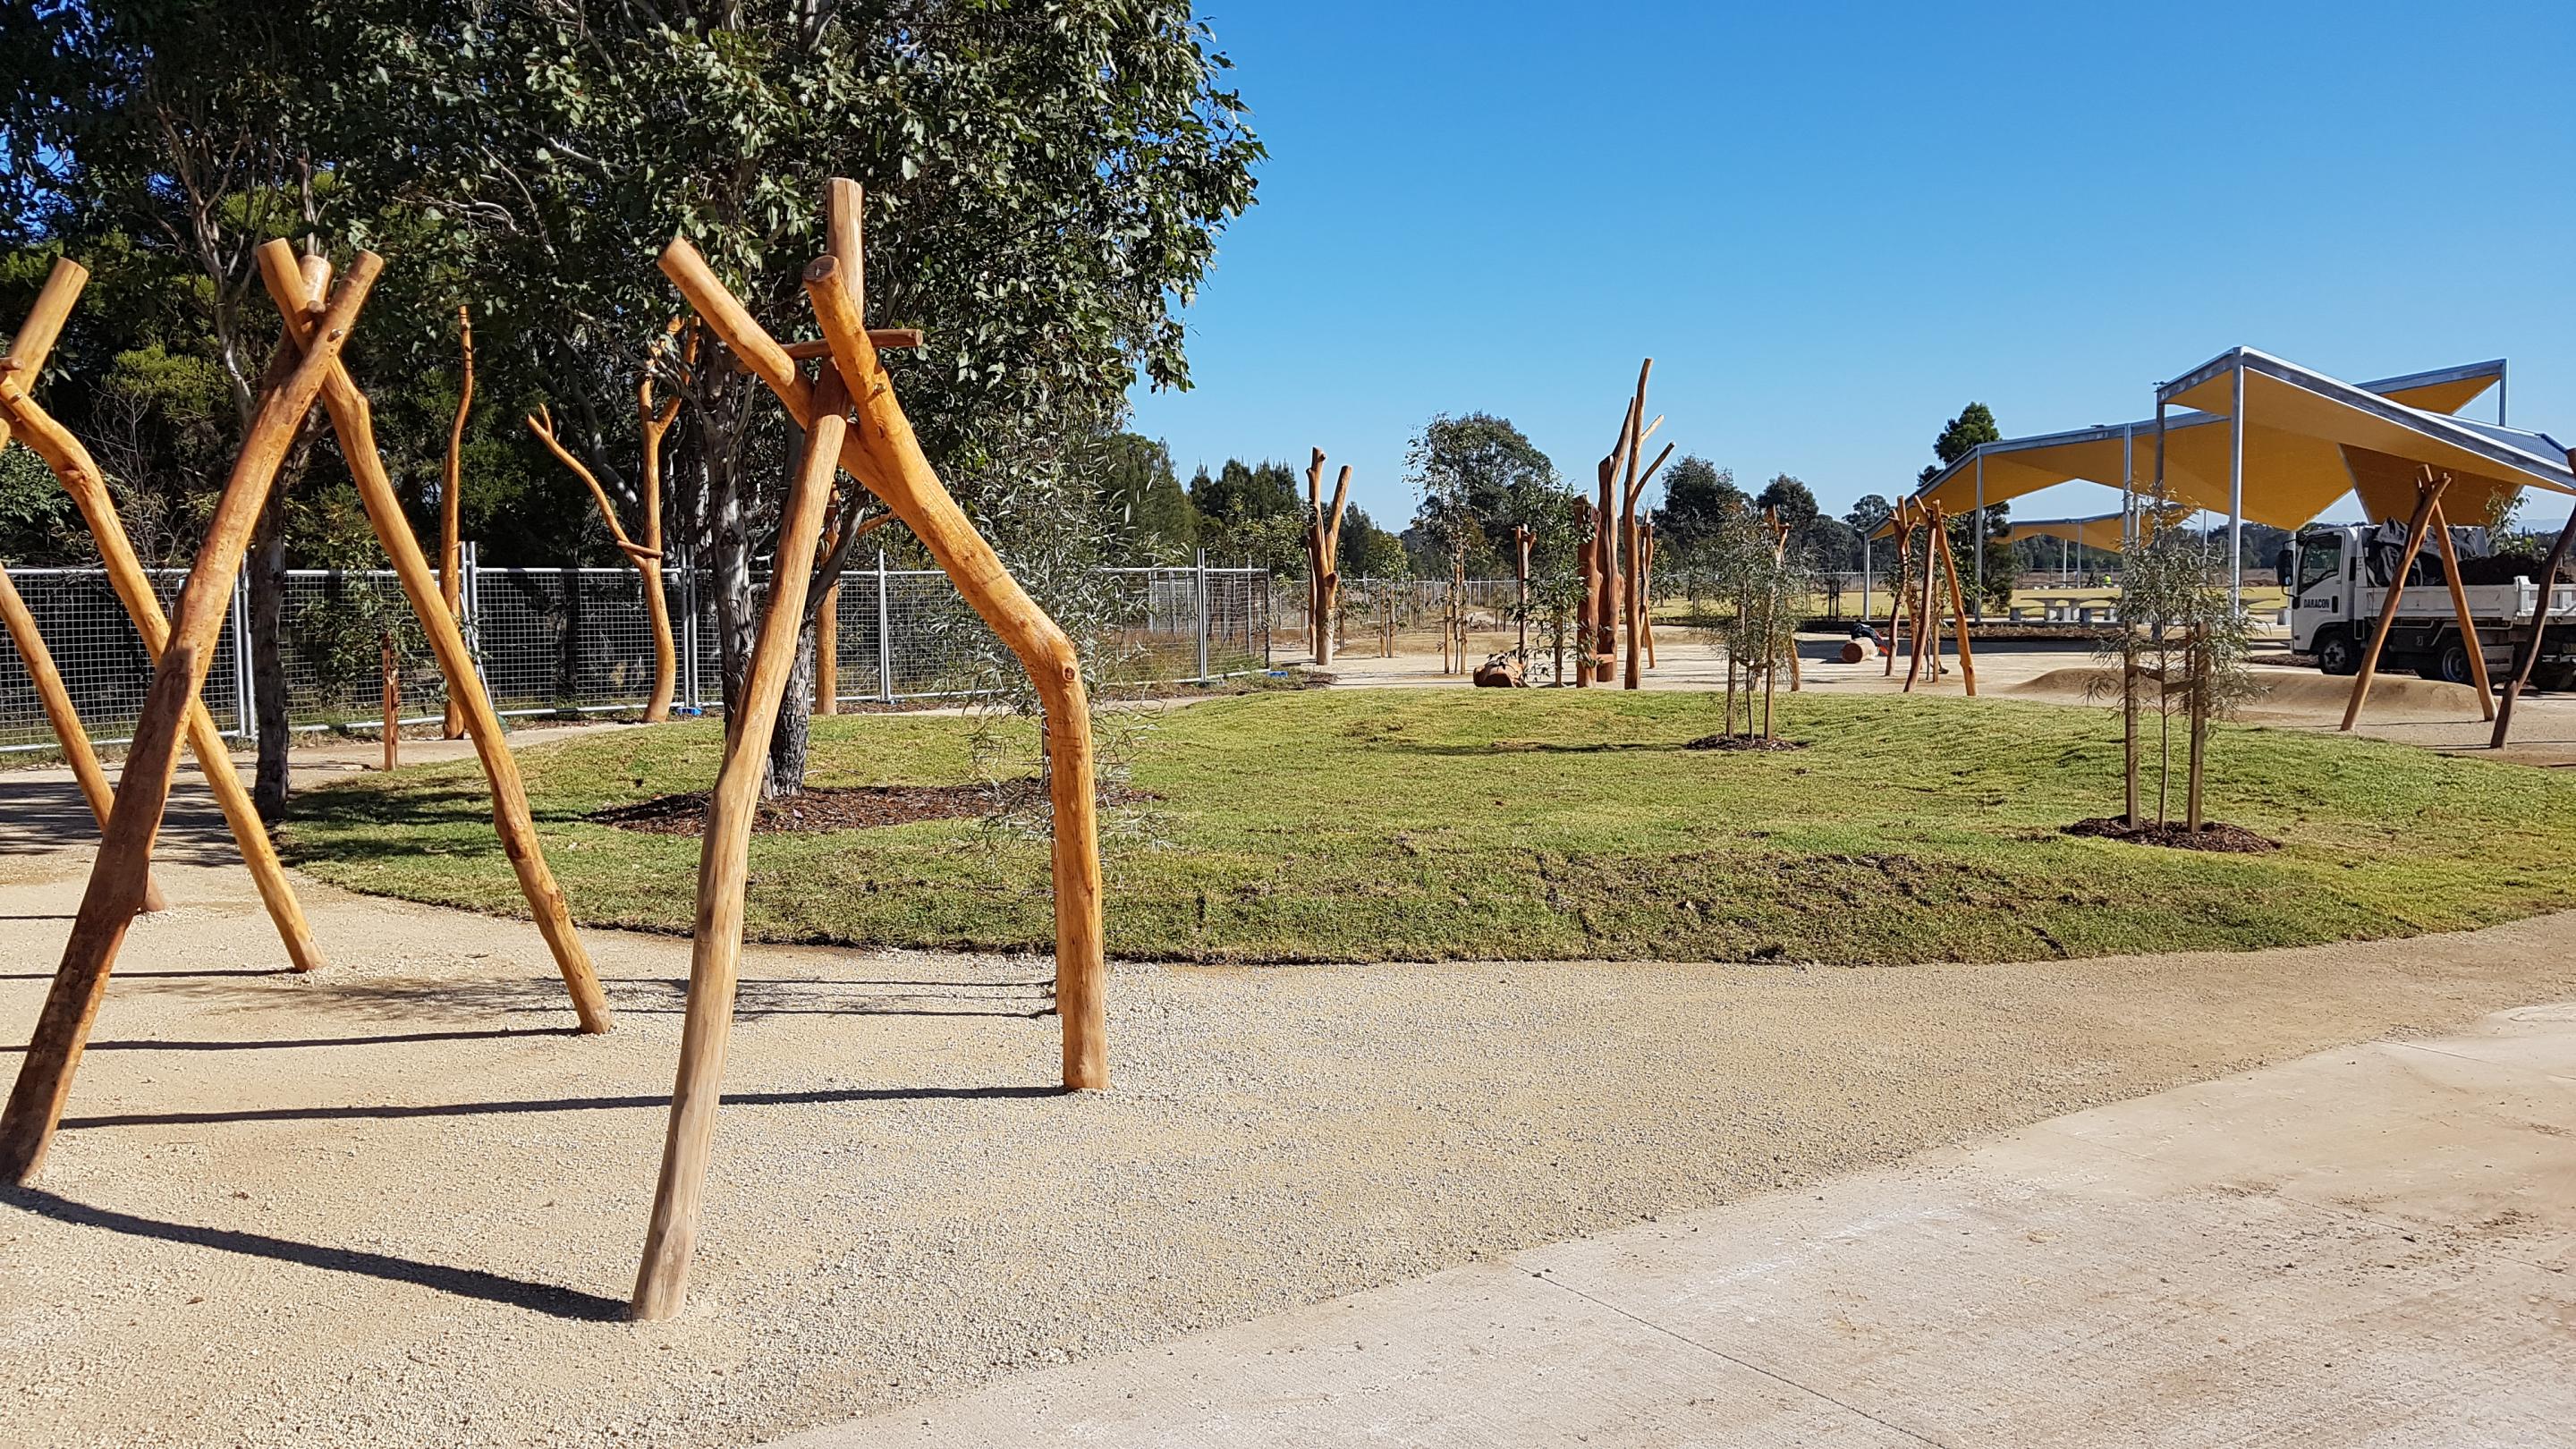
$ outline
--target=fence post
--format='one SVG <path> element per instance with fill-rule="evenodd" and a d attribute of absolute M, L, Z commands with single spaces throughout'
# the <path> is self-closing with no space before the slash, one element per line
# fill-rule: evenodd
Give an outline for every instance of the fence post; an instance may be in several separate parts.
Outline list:
<path fill-rule="evenodd" d="M 1262 635 L 1262 650 L 1265 671 L 1272 667 L 1272 653 L 1273 613 L 1276 583 L 1268 568 L 1262 570 L 1263 587 L 1260 593 L 1261 605 L 1260 624 Z"/>
<path fill-rule="evenodd" d="M 681 587 L 683 620 L 682 633 L 682 686 L 686 707 L 693 716 L 703 714 L 699 681 L 699 614 L 697 592 L 697 569 L 693 559 L 677 570 Z"/>
<path fill-rule="evenodd" d="M 1209 677 L 1209 649 L 1210 615 L 1209 582 L 1204 548 L 1194 550 L 1194 574 L 1196 589 L 1197 618 L 1196 679 L 1204 683 Z"/>
<path fill-rule="evenodd" d="M 467 646 L 467 651 L 487 697 L 492 697 L 491 680 L 480 634 L 480 588 L 479 541 L 460 541 L 460 618 L 456 621 Z"/>
<path fill-rule="evenodd" d="M 246 740 L 252 736 L 255 701 L 250 645 L 247 630 L 248 595 L 248 571 L 236 575 L 231 614 L 235 651 L 234 686 L 236 715 L 234 736 Z"/>
<path fill-rule="evenodd" d="M 880 702 L 890 707 L 895 699 L 891 671 L 892 643 L 891 645 L 889 586 L 886 555 L 882 549 L 877 551 L 876 574 L 876 600 L 879 688 Z"/>

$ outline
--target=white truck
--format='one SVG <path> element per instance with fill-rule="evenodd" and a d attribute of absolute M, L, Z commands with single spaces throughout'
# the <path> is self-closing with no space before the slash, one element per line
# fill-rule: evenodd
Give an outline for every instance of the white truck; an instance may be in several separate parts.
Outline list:
<path fill-rule="evenodd" d="M 2314 526 L 2298 534 L 2290 630 L 2294 650 L 2312 657 L 2329 676 L 2355 674 L 2378 622 L 2404 541 L 2402 527 Z M 2382 670 L 2413 669 L 2428 679 L 2469 683 L 2469 659 L 2436 540 L 2427 539 L 2411 571 L 2379 664 Z M 2523 641 L 2528 638 L 2541 586 L 2525 574 L 2508 582 L 2464 584 L 2469 610 L 2491 678 L 2502 680 L 2512 668 Z M 2576 688 L 2576 584 L 2560 582 L 2553 587 L 2532 684 L 2547 689 Z M 2470 554 L 2484 555 L 2484 530 L 2454 529 L 2455 546 L 2463 552 L 2463 576 L 2473 577 Z"/>

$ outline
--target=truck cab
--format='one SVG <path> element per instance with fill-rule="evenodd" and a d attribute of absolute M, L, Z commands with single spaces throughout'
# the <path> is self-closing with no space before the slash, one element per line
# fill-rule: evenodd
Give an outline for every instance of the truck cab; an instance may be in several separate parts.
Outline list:
<path fill-rule="evenodd" d="M 2404 555 L 2404 530 L 2396 526 L 2313 526 L 2295 535 L 2296 558 L 2290 593 L 2290 632 L 2293 651 L 2310 656 L 2329 675 L 2355 674 L 2387 602 L 2399 558 Z M 2410 566 L 2379 662 L 2382 670 L 2411 669 L 2430 679 L 2466 684 L 2472 680 L 2468 649 L 2440 548 L 2428 540 Z M 2529 636 L 2540 587 L 2525 575 L 2506 582 L 2467 582 L 2460 589 L 2490 678 L 2499 678 L 2513 666 L 2516 649 Z M 2533 682 L 2543 688 L 2562 689 L 2576 682 L 2576 584 L 2555 585 Z M 2453 529 L 2453 544 L 2468 579 L 2498 576 L 2502 569 L 2471 567 L 2487 562 L 2484 529 Z"/>

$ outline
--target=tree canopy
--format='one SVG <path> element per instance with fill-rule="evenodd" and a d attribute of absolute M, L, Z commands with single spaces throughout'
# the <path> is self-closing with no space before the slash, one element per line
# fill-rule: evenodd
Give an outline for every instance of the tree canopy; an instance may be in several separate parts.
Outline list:
<path fill-rule="evenodd" d="M 1514 528 L 1554 516 L 1555 506 L 1547 496 L 1564 492 L 1553 463 L 1508 419 L 1480 411 L 1458 416 L 1436 414 L 1413 438 L 1407 453 L 1407 480 L 1418 496 L 1413 532 L 1445 560 L 1429 573 L 1447 574 L 1447 558 L 1462 548 L 1470 576 L 1495 577 L 1509 573 Z"/>

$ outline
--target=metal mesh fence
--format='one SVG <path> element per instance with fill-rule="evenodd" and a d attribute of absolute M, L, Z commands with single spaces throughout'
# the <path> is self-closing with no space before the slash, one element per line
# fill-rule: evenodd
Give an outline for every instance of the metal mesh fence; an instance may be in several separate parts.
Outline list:
<path fill-rule="evenodd" d="M 628 568 L 495 569 L 476 567 L 469 552 L 464 578 L 464 626 L 495 704 L 503 714 L 639 709 L 651 692 L 654 647 L 639 574 Z M 443 708 L 444 681 L 391 571 L 298 571 L 288 574 L 280 658 L 290 720 L 301 731 L 380 723 L 383 645 L 390 633 L 400 667 L 404 722 L 434 722 Z M 1112 676 L 1128 683 L 1222 678 L 1266 667 L 1272 627 L 1272 587 L 1265 569 L 1110 569 L 1118 609 L 1103 650 Z M 942 572 L 871 568 L 844 573 L 834 611 L 839 700 L 895 702 L 960 695 L 974 688 L 976 645 L 989 643 Z M 100 569 L 28 569 L 12 571 L 90 735 L 100 745 L 126 742 L 151 681 L 151 660 Z M 712 589 L 691 569 L 671 568 L 663 578 L 681 661 L 675 707 L 681 713 L 721 710 L 721 663 Z M 237 586 L 203 694 L 219 728 L 229 737 L 246 738 L 254 712 L 255 681 L 244 665 L 247 601 Z M 51 749 L 54 740 L 21 658 L 0 650 L 0 752 Z M 174 570 L 154 572 L 153 584 L 169 608 L 186 575 Z M 755 609 L 766 583 L 754 577 Z"/>

